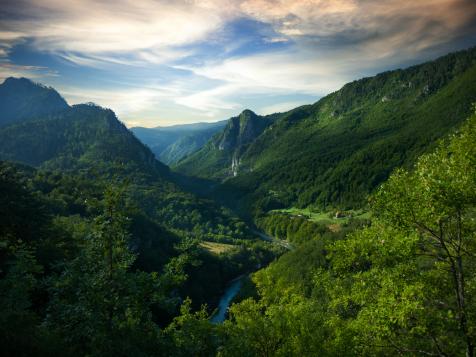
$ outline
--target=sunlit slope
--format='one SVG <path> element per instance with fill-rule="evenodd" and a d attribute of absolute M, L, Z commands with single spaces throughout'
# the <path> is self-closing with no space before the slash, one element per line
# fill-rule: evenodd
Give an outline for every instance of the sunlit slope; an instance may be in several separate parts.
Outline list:
<path fill-rule="evenodd" d="M 469 115 L 472 105 L 476 100 L 476 49 L 472 49 L 444 56 L 431 62 L 401 70 L 387 72 L 347 84 L 341 89 L 323 98 L 313 105 L 300 107 L 283 114 L 276 114 L 277 118 L 257 136 L 235 160 L 238 164 L 236 178 L 230 174 L 217 189 L 219 196 L 240 201 L 245 207 L 263 210 L 289 206 L 358 206 L 365 203 L 367 194 L 387 178 L 393 168 L 411 165 L 417 156 L 434 146 L 437 140 L 446 135 L 456 127 Z M 179 164 L 177 169 L 183 173 L 215 179 L 221 163 L 221 170 L 231 170 L 230 162 L 219 161 L 222 154 L 212 141 L 198 153 Z"/>

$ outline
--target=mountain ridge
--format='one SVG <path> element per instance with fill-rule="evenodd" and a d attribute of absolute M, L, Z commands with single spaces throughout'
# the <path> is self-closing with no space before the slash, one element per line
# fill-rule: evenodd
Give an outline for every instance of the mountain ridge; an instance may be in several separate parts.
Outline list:
<path fill-rule="evenodd" d="M 313 104 L 299 107 L 283 113 L 276 114 L 272 124 L 253 140 L 240 155 L 238 162 L 224 159 L 212 139 L 201 149 L 178 163 L 174 169 L 183 174 L 222 181 L 216 190 L 217 197 L 228 195 L 230 201 L 237 201 L 248 210 L 252 204 L 258 211 L 294 205 L 305 207 L 311 205 L 322 207 L 329 205 L 346 207 L 364 204 L 366 195 L 389 175 L 392 170 L 400 165 L 409 166 L 417 156 L 432 147 L 436 141 L 458 126 L 461 121 L 469 115 L 471 106 L 476 99 L 476 47 L 405 69 L 390 71 L 351 82 Z"/>
<path fill-rule="evenodd" d="M 19 78 L 7 77 L 0 86 L 0 106 L 2 110 L 0 114 L 0 126 L 19 121 L 30 119 L 35 116 L 50 114 L 60 112 L 70 107 L 62 96 L 54 89 L 32 81 L 23 77 Z M 23 100 L 28 96 L 28 101 Z"/>
<path fill-rule="evenodd" d="M 130 130 L 145 144 L 152 150 L 158 160 L 168 164 L 174 164 L 186 156 L 201 148 L 212 136 L 226 125 L 226 121 L 220 121 L 211 123 L 198 123 L 178 125 L 163 127 L 148 128 L 140 127 L 132 127 Z"/>

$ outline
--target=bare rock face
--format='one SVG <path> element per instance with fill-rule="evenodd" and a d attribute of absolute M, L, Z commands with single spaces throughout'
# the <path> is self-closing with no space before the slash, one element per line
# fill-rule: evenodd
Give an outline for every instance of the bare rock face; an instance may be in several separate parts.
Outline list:
<path fill-rule="evenodd" d="M 222 133 L 216 138 L 215 145 L 220 151 L 226 151 L 230 153 L 231 159 L 231 173 L 233 176 L 237 176 L 240 163 L 240 157 L 244 152 L 249 144 L 253 142 L 272 122 L 266 118 L 259 116 L 252 111 L 247 109 L 242 112 L 239 116 L 230 119 Z"/>
<path fill-rule="evenodd" d="M 266 120 L 260 117 L 250 110 L 245 110 L 238 116 L 230 119 L 222 134 L 218 139 L 218 146 L 219 150 L 232 150 L 244 145 L 248 144 L 258 136 L 264 129 L 267 125 Z"/>

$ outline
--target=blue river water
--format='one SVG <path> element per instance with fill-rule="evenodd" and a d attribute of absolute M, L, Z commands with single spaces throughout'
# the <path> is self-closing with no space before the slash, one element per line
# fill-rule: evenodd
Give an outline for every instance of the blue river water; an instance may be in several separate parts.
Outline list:
<path fill-rule="evenodd" d="M 225 320 L 227 316 L 227 312 L 231 302 L 240 290 L 242 285 L 242 281 L 245 276 L 241 276 L 231 281 L 226 289 L 219 302 L 219 304 L 216 312 L 210 319 L 211 322 L 216 324 L 221 323 Z"/>

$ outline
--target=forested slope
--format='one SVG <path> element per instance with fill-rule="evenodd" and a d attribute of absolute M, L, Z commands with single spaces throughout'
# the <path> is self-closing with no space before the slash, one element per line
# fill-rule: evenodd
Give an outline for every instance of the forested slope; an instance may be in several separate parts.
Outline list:
<path fill-rule="evenodd" d="M 217 189 L 217 197 L 227 197 L 230 202 L 239 201 L 244 210 L 253 209 L 256 213 L 275 208 L 291 206 L 337 207 L 346 208 L 364 205 L 368 194 L 387 178 L 394 169 L 401 166 L 409 167 L 421 153 L 431 150 L 437 140 L 455 129 L 470 112 L 472 104 L 476 99 L 476 48 L 448 55 L 431 62 L 401 70 L 387 72 L 347 84 L 342 89 L 323 98 L 314 104 L 305 106 L 277 115 L 273 122 L 231 161 L 221 159 L 223 152 L 213 139 L 200 151 L 179 163 L 175 169 L 186 174 L 217 179 L 227 178 Z"/>
<path fill-rule="evenodd" d="M 76 235 L 82 242 L 90 233 L 95 217 L 99 215 L 108 190 L 119 191 L 123 203 L 120 208 L 126 220 L 124 226 L 128 236 L 126 242 L 137 256 L 135 262 L 138 268 L 147 271 L 160 271 L 167 262 L 185 254 L 190 249 L 195 252 L 189 266 L 185 258 L 181 267 L 191 278 L 180 281 L 175 292 L 180 297 L 192 296 L 196 305 L 206 302 L 213 305 L 225 284 L 235 276 L 254 268 L 259 261 L 268 259 L 272 254 L 269 249 L 255 246 L 255 238 L 246 224 L 229 210 L 210 200 L 203 199 L 185 190 L 176 183 L 167 166 L 156 160 L 151 150 L 141 143 L 118 119 L 112 111 L 92 104 L 82 104 L 43 114 L 40 110 L 30 118 L 15 121 L 0 127 L 0 159 L 2 163 L 2 197 L 3 219 L 12 221 L 13 232 L 2 233 L 24 241 L 25 235 L 33 237 L 31 244 L 35 247 L 42 266 L 54 265 L 59 260 L 75 257 L 82 243 L 72 242 Z M 39 201 L 23 202 L 28 208 L 25 212 L 21 203 L 18 211 L 11 210 L 16 195 L 11 192 L 17 185 L 24 186 L 26 196 L 39 197 Z M 18 81 L 29 86 L 29 90 L 23 93 L 25 102 L 30 101 L 45 90 L 44 86 L 22 79 Z M 200 245 L 203 241 L 227 243 L 231 249 L 225 254 L 217 255 Z M 36 234 L 35 224 L 28 223 L 31 218 L 34 223 L 37 216 L 47 231 Z M 8 79 L 11 84 L 16 79 Z M 25 229 L 16 230 L 23 225 Z"/>
<path fill-rule="evenodd" d="M 226 125 L 226 120 L 212 123 L 200 123 L 179 125 L 175 125 L 167 127 L 158 127 L 154 128 L 134 127 L 130 130 L 145 144 L 150 148 L 155 155 L 157 159 L 164 163 L 169 165 L 174 164 L 184 157 L 200 149 L 211 137 L 222 129 Z"/>

